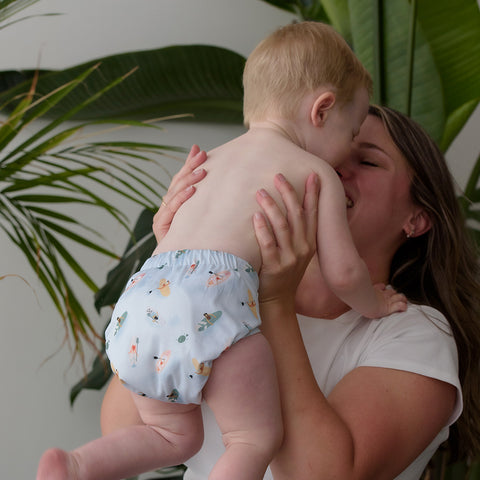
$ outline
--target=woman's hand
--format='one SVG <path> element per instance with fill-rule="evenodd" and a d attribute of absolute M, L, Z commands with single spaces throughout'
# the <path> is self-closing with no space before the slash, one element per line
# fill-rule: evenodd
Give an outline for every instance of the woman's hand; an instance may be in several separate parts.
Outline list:
<path fill-rule="evenodd" d="M 316 249 L 317 218 L 319 189 L 318 175 L 312 173 L 307 179 L 303 204 L 301 204 L 294 189 L 281 173 L 275 176 L 274 183 L 276 188 L 279 192 L 286 210 L 285 215 L 269 194 L 264 190 L 257 191 L 257 201 L 263 209 L 264 214 L 258 213 L 254 215 L 254 227 L 262 258 L 262 265 L 260 273 L 260 302 L 266 303 L 278 300 L 292 302 L 298 285 Z"/>
<path fill-rule="evenodd" d="M 197 168 L 206 161 L 207 155 L 205 151 L 201 151 L 197 145 L 193 145 L 184 165 L 172 179 L 168 190 L 163 199 L 161 206 L 155 215 L 153 221 L 153 230 L 158 244 L 168 231 L 174 217 L 180 206 L 194 194 L 195 190 L 194 185 L 203 179 L 206 175 L 206 171 L 202 168 Z"/>

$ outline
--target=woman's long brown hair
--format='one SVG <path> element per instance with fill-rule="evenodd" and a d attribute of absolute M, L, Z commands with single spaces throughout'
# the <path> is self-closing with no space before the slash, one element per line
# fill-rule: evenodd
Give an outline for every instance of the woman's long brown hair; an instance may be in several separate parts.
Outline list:
<path fill-rule="evenodd" d="M 390 136 L 408 163 L 411 171 L 411 197 L 416 204 L 424 208 L 431 220 L 432 228 L 426 233 L 418 237 L 407 239 L 396 253 L 392 263 L 390 278 L 391 284 L 399 291 L 403 292 L 414 303 L 430 305 L 443 313 L 450 323 L 458 350 L 459 360 L 459 374 L 463 392 L 464 406 L 463 414 L 452 429 L 450 439 L 454 458 L 474 458 L 480 454 L 480 275 L 478 251 L 468 231 L 456 194 L 453 180 L 442 153 L 423 128 L 406 116 L 389 108 L 372 106 L 369 113 L 381 118 Z"/>

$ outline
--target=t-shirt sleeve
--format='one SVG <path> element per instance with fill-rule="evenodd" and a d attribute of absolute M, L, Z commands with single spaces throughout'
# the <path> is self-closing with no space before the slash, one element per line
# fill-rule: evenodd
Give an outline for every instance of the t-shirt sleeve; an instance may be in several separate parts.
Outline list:
<path fill-rule="evenodd" d="M 433 308 L 422 306 L 410 306 L 407 312 L 400 314 L 394 314 L 377 323 L 371 336 L 368 348 L 364 350 L 358 366 L 368 366 L 388 368 L 407 371 L 443 381 L 453 385 L 457 390 L 457 398 L 455 407 L 447 425 L 453 424 L 461 414 L 463 406 L 462 393 L 458 373 L 458 355 L 455 341 L 450 326 L 444 316 Z"/>

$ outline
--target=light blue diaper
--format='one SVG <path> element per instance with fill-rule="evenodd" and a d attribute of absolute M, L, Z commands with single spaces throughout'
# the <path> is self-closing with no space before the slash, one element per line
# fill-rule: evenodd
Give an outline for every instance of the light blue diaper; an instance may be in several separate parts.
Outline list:
<path fill-rule="evenodd" d="M 106 331 L 106 350 L 114 372 L 129 389 L 136 393 L 164 401 L 201 404 L 201 391 L 207 380 L 214 360 L 227 348 L 246 336 L 259 332 L 260 320 L 258 309 L 258 275 L 245 260 L 228 253 L 206 250 L 180 250 L 159 254 L 147 260 L 139 272 L 132 276 L 117 303 Z"/>

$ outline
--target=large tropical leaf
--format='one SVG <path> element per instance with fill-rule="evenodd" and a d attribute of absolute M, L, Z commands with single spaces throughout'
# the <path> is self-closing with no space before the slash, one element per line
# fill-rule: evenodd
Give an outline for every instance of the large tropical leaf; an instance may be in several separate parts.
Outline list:
<path fill-rule="evenodd" d="M 372 74 L 376 90 L 376 101 L 409 114 L 426 128 L 437 141 L 441 142 L 445 150 L 466 121 L 478 102 L 480 94 L 480 14 L 476 0 L 460 0 L 453 2 L 446 0 L 429 0 L 418 2 L 416 27 L 412 53 L 408 49 L 412 32 L 410 25 L 413 12 L 412 3 L 406 0 L 393 0 L 373 2 L 369 0 L 348 0 L 353 46 L 356 53 Z M 337 0 L 322 0 L 326 11 L 339 7 Z M 410 58 L 413 63 L 412 89 L 409 95 L 410 69 Z"/>
<path fill-rule="evenodd" d="M 418 2 L 418 19 L 420 27 L 428 42 L 437 69 L 441 78 L 447 121 L 440 143 L 441 149 L 446 150 L 451 142 L 459 132 L 470 115 L 474 111 L 480 100 L 480 10 L 477 0 L 423 0 Z"/>
<path fill-rule="evenodd" d="M 322 21 L 325 22 L 330 23 L 327 15 L 320 0 L 263 0 L 264 2 L 289 12 L 294 13 L 304 20 Z"/>
<path fill-rule="evenodd" d="M 93 92 L 98 91 L 115 79 L 135 69 L 135 74 L 126 79 L 116 88 L 105 94 L 94 104 L 88 105 L 75 115 L 75 119 L 114 118 L 143 118 L 161 117 L 179 114 L 192 114 L 194 120 L 241 123 L 243 118 L 242 111 L 243 90 L 242 85 L 242 76 L 245 59 L 239 54 L 219 47 L 196 45 L 166 47 L 154 50 L 127 53 L 108 57 L 58 72 L 43 72 L 39 79 L 36 90 L 41 96 L 69 82 L 94 64 L 101 65 L 74 93 L 50 110 L 49 115 L 60 115 L 82 102 Z M 17 93 L 25 90 L 25 84 L 21 84 L 0 95 L 0 104 L 14 97 Z M 4 72 L 2 75 L 4 84 L 12 83 L 15 78 L 20 79 L 18 72 Z M 29 79 L 33 72 L 22 72 Z"/>
<path fill-rule="evenodd" d="M 439 143 L 442 149 L 446 150 L 477 106 L 480 98 L 480 12 L 477 0 L 269 0 L 265 2 L 296 13 L 303 19 L 311 19 L 330 22 L 353 47 L 355 51 L 374 77 L 376 90 L 375 101 L 397 109 L 410 115 L 425 127 Z M 314 11 L 322 12 L 317 18 L 311 16 Z M 415 15 L 415 30 L 411 29 L 413 15 Z"/>

